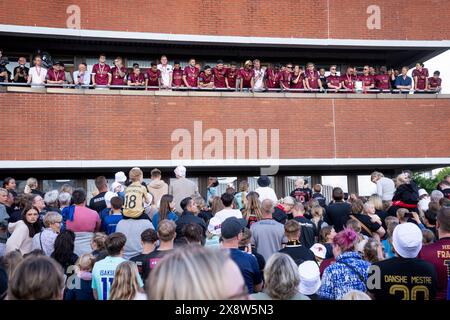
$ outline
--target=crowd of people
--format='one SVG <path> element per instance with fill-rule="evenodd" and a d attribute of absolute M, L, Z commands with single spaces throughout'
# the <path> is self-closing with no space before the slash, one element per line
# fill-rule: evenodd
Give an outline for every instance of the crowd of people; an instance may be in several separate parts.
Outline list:
<path fill-rule="evenodd" d="M 432 76 L 422 63 L 417 63 L 411 77 L 407 75 L 409 69 L 406 65 L 400 69 L 395 69 L 382 66 L 378 69 L 366 64 L 360 74 L 356 68 L 351 66 L 339 73 L 336 65 L 331 65 L 328 71 L 323 68 L 317 68 L 314 63 L 307 63 L 305 67 L 298 64 L 288 63 L 284 64 L 276 63 L 264 67 L 258 59 L 244 61 L 242 68 L 237 62 L 225 64 L 222 60 L 218 60 L 215 66 L 201 65 L 192 58 L 183 69 L 179 61 L 174 61 L 173 66 L 168 63 L 168 58 L 164 54 L 158 62 L 151 62 L 151 67 L 145 70 L 141 69 L 138 63 L 134 63 L 131 70 L 126 68 L 121 57 L 114 58 L 113 67 L 107 64 L 105 55 L 101 54 L 97 63 L 89 71 L 86 63 L 80 63 L 77 70 L 72 74 L 65 71 L 64 62 L 55 62 L 49 70 L 43 68 L 41 56 L 35 55 L 31 69 L 25 66 L 27 62 L 25 57 L 19 57 L 18 65 L 10 75 L 7 69 L 0 73 L 0 82 L 10 82 L 28 84 L 35 87 L 46 85 L 59 87 L 70 84 L 76 87 L 88 87 L 117 89 L 122 88 L 157 90 L 162 89 L 199 89 L 245 91 L 339 92 L 389 92 L 393 91 L 407 93 L 411 90 L 417 93 L 435 93 L 440 92 L 442 84 L 439 71 L 435 71 Z"/>
<path fill-rule="evenodd" d="M 145 185 L 143 171 L 135 166 L 127 174 L 118 171 L 110 184 L 103 175 L 95 179 L 96 192 L 88 203 L 86 191 L 66 184 L 59 189 L 42 193 L 35 178 L 28 178 L 24 190 L 17 190 L 14 177 L 5 178 L 0 194 L 0 298 L 12 300 L 66 299 L 70 300 L 221 299 L 294 300 L 449 300 L 450 216 L 450 176 L 446 176 L 430 194 L 416 184 L 410 171 L 406 170 L 392 180 L 379 172 L 373 172 L 370 179 L 377 187 L 377 193 L 367 198 L 345 193 L 338 186 L 333 189 L 331 202 L 324 197 L 321 185 L 317 184 L 311 189 L 303 179 L 297 179 L 294 191 L 279 199 L 268 176 L 258 177 L 256 190 L 250 190 L 246 179 L 239 182 L 238 191 L 231 185 L 220 196 L 217 191 L 218 181 L 216 177 L 209 177 L 205 198 L 200 194 L 198 186 L 186 176 L 186 167 L 178 166 L 174 171 L 176 179 L 169 186 L 162 178 L 161 170 L 151 170 L 151 183 Z"/>

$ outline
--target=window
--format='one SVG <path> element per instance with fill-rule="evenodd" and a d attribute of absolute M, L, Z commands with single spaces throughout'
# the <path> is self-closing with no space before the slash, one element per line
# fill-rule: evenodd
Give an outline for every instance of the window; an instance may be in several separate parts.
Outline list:
<path fill-rule="evenodd" d="M 326 186 L 337 187 L 341 187 L 344 192 L 348 192 L 348 189 L 347 176 L 322 176 L 322 185 Z"/>
<path fill-rule="evenodd" d="M 359 175 L 357 176 L 358 186 L 358 195 L 361 196 L 369 196 L 375 193 L 376 193 L 376 184 L 372 183 L 370 179 L 370 175 Z"/>

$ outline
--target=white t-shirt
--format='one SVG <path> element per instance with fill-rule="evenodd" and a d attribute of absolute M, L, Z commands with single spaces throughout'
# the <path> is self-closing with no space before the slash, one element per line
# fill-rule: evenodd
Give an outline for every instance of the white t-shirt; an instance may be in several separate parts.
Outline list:
<path fill-rule="evenodd" d="M 172 66 L 168 64 L 165 66 L 161 65 L 163 64 L 158 64 L 157 68 L 161 71 L 161 82 L 163 86 L 171 87 L 170 78 L 170 74 L 173 73 L 173 68 Z"/>
<path fill-rule="evenodd" d="M 257 192 L 259 195 L 259 199 L 261 202 L 265 200 L 265 199 L 269 199 L 273 201 L 275 205 L 275 203 L 279 200 L 278 199 L 275 192 L 272 188 L 268 187 L 259 187 L 254 191 Z"/>
<path fill-rule="evenodd" d="M 239 218 L 237 219 L 243 218 L 241 211 L 237 209 L 229 209 L 225 208 L 216 213 L 215 216 L 216 217 L 220 219 L 222 223 L 228 218 L 230 217 L 234 217 Z"/>
<path fill-rule="evenodd" d="M 47 73 L 47 69 L 46 69 L 42 67 L 35 67 L 37 66 L 30 68 L 29 73 L 30 78 L 31 76 L 31 85 L 40 85 L 44 84 L 46 77 Z"/>
<path fill-rule="evenodd" d="M 254 70 L 255 74 L 255 77 L 254 90 L 258 91 L 259 90 L 263 90 L 264 88 L 264 83 L 263 81 L 265 73 L 265 68 L 263 68 L 259 70 Z"/>

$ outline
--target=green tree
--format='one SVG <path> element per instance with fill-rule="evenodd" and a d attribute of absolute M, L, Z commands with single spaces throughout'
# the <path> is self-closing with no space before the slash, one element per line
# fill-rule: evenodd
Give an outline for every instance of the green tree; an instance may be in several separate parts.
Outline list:
<path fill-rule="evenodd" d="M 415 173 L 414 175 L 414 179 L 417 183 L 419 187 L 424 189 L 429 193 L 430 193 L 434 190 L 436 190 L 437 184 L 443 180 L 446 175 L 450 175 L 450 167 L 447 167 L 442 170 L 435 176 L 431 178 L 427 178 L 422 176 L 421 173 Z"/>

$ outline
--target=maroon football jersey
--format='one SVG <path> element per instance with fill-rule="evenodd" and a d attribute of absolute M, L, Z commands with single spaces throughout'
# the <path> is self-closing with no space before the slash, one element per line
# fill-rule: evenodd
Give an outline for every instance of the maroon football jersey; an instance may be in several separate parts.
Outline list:
<path fill-rule="evenodd" d="M 315 71 L 306 70 L 305 75 L 306 73 L 306 79 L 308 82 L 310 88 L 313 89 L 319 89 L 319 84 L 320 78 L 319 80 L 319 75 L 318 71 L 314 70 Z"/>
<path fill-rule="evenodd" d="M 226 88 L 225 78 L 226 72 L 227 71 L 226 68 L 223 68 L 219 70 L 217 67 L 212 68 L 212 72 L 214 76 L 214 86 L 217 88 Z"/>
<path fill-rule="evenodd" d="M 239 70 L 237 69 L 232 69 L 230 68 L 226 70 L 225 76 L 228 82 L 228 86 L 233 89 L 236 88 L 236 80 L 238 76 Z"/>
<path fill-rule="evenodd" d="M 338 87 L 340 86 L 341 78 L 339 76 L 330 74 L 327 78 L 327 83 L 328 85 L 332 85 Z"/>
<path fill-rule="evenodd" d="M 188 65 L 188 66 L 185 67 L 184 72 L 185 77 L 186 75 L 186 80 L 189 86 L 193 87 L 197 87 L 198 85 L 199 68 L 192 67 Z"/>
<path fill-rule="evenodd" d="M 279 70 L 278 72 L 271 68 L 268 68 L 266 71 L 266 82 L 267 88 L 280 88 L 280 76 L 281 72 Z"/>
<path fill-rule="evenodd" d="M 155 71 L 154 72 L 151 68 L 146 71 L 146 77 L 148 80 L 147 85 L 150 87 L 157 87 L 159 86 L 158 79 L 162 78 L 161 77 L 161 73 L 159 69 L 158 69 Z"/>
<path fill-rule="evenodd" d="M 96 75 L 94 77 L 96 85 L 107 85 L 108 83 L 108 76 L 111 72 L 111 68 L 106 64 L 101 65 L 98 63 L 93 66 L 92 73 Z"/>
<path fill-rule="evenodd" d="M 429 75 L 428 73 L 428 69 L 424 68 L 421 69 L 423 70 L 414 69 L 412 73 L 412 77 L 414 78 L 417 77 L 417 89 L 420 90 L 424 90 L 426 87 L 426 79 L 427 79 Z"/>
<path fill-rule="evenodd" d="M 436 89 L 437 87 L 441 87 L 441 78 L 437 78 L 431 77 L 429 79 L 428 77 L 428 82 L 431 89 Z"/>
<path fill-rule="evenodd" d="M 126 68 L 122 66 L 120 70 L 125 74 L 123 75 L 125 76 L 121 77 L 118 72 L 118 68 L 116 67 L 111 68 L 112 79 L 111 84 L 112 85 L 124 85 L 125 83 L 126 76 L 127 70 Z"/>
<path fill-rule="evenodd" d="M 182 77 L 184 73 L 182 69 L 181 68 L 179 69 L 173 69 L 172 80 L 172 85 L 176 87 L 180 87 L 185 85 L 184 84 L 182 78 Z"/>
<path fill-rule="evenodd" d="M 54 81 L 59 81 L 61 80 L 65 81 L 65 72 L 62 70 L 55 71 L 54 69 L 49 69 L 47 73 L 47 80 Z"/>
<path fill-rule="evenodd" d="M 357 79 L 363 83 L 363 87 L 368 87 L 374 84 L 374 77 L 371 75 L 360 75 Z"/>
<path fill-rule="evenodd" d="M 213 80 L 213 75 L 212 73 L 208 75 L 204 72 L 201 72 L 198 79 L 200 80 L 198 81 L 204 84 L 208 84 L 212 82 Z"/>
<path fill-rule="evenodd" d="M 304 85 L 303 80 L 305 79 L 304 77 L 304 73 L 301 73 L 299 77 L 299 75 L 292 74 L 291 81 L 291 86 L 289 86 L 293 89 L 304 89 Z M 296 83 L 292 82 L 297 79 L 298 77 L 298 82 Z"/>
<path fill-rule="evenodd" d="M 239 77 L 243 83 L 243 88 L 251 88 L 251 79 L 254 78 L 255 74 L 253 69 L 248 69 L 241 68 L 239 73 Z"/>
<path fill-rule="evenodd" d="M 387 74 L 380 74 L 375 76 L 375 87 L 378 89 L 385 90 L 389 90 L 390 88 L 390 76 Z"/>
<path fill-rule="evenodd" d="M 354 90 L 356 78 L 357 77 L 353 75 L 349 75 L 345 74 L 346 75 L 341 76 L 341 81 L 347 89 Z"/>
<path fill-rule="evenodd" d="M 143 73 L 139 73 L 137 76 L 134 72 L 130 74 L 129 79 L 131 83 L 141 83 L 145 81 L 145 77 Z"/>
<path fill-rule="evenodd" d="M 286 70 L 281 72 L 280 73 L 280 81 L 284 86 L 288 88 L 290 87 L 291 77 L 291 72 Z"/>

